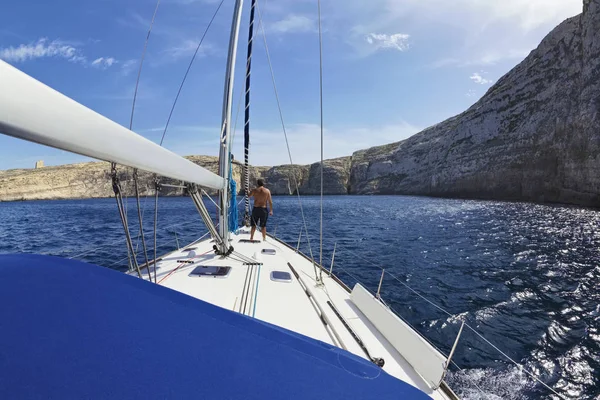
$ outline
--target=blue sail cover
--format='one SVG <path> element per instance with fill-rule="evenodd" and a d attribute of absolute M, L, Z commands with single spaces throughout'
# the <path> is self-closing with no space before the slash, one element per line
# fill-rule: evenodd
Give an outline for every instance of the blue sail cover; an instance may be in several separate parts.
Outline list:
<path fill-rule="evenodd" d="M 379 367 L 340 349 L 295 333 L 212 305 L 180 293 L 115 271 L 78 261 L 38 255 L 1 255 L 0 263 L 0 399 L 99 399 L 328 399 L 428 399 L 424 393 L 382 371 Z"/>

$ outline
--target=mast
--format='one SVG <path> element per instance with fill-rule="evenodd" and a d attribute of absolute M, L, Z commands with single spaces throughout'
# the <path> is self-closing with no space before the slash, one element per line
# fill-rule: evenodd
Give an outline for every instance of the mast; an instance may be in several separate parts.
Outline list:
<path fill-rule="evenodd" d="M 254 19 L 256 0 L 252 0 L 251 3 L 250 17 L 248 37 L 246 74 L 245 89 L 245 114 L 244 137 L 244 188 L 246 193 L 249 192 L 249 156 L 250 136 L 249 132 L 250 124 L 250 93 L 251 71 L 251 60 L 253 44 Z M 250 226 L 249 198 L 246 194 L 245 201 L 244 226 Z"/>
<path fill-rule="evenodd" d="M 234 77 L 237 48 L 241 18 L 241 12 L 243 4 L 243 0 L 236 0 L 234 8 L 230 38 L 224 89 L 224 94 L 223 103 L 219 158 L 219 175 L 227 181 L 225 188 L 219 191 L 219 234 L 222 239 L 220 246 L 221 253 L 226 254 L 229 248 L 229 228 L 228 224 L 229 198 L 229 176 L 231 165 L 231 145 L 230 140 L 231 114 Z"/>

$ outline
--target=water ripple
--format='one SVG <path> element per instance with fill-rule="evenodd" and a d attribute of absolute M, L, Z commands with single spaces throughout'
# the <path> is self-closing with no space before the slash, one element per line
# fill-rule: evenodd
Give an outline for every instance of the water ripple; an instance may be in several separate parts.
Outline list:
<path fill-rule="evenodd" d="M 600 394 L 600 212 L 584 208 L 511 203 L 405 197 L 345 196 L 324 198 L 325 215 L 323 264 L 329 265 L 333 247 L 337 243 L 334 270 L 349 286 L 359 280 L 371 290 L 377 290 L 381 266 L 387 273 L 382 286 L 382 294 L 390 306 L 445 353 L 449 351 L 463 319 L 513 358 L 535 373 L 562 395 L 570 399 L 596 399 Z M 0 252 L 34 252 L 64 256 L 80 255 L 84 260 L 118 269 L 127 268 L 123 234 L 114 200 L 104 200 L 0 203 Z M 454 370 L 447 376 L 451 385 L 464 399 L 552 399 L 551 394 L 471 333 L 464 331 L 453 360 L 464 370 Z M 186 198 L 160 199 L 159 225 L 166 228 L 158 232 L 158 254 L 176 247 L 175 234 L 182 245 L 202 235 L 205 231 L 191 201 Z M 302 222 L 296 198 L 278 197 L 275 201 L 275 215 L 270 221 L 270 230 L 292 245 L 296 245 Z M 318 257 L 319 198 L 306 196 L 303 200 L 314 255 Z M 422 300 L 400 283 L 409 285 L 451 313 L 450 317 Z M 147 232 L 152 232 L 153 202 L 149 200 L 144 221 Z M 133 236 L 137 235 L 135 204 L 131 199 L 128 205 Z M 300 250 L 309 253 L 304 234 Z"/>

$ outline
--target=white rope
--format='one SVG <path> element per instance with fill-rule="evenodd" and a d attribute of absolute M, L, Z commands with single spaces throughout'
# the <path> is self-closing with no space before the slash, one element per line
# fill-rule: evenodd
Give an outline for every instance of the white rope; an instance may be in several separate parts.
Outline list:
<path fill-rule="evenodd" d="M 256 7 L 259 17 L 259 26 L 262 34 L 272 82 L 277 104 L 278 110 L 286 145 L 288 155 L 291 166 L 294 166 L 286 129 L 276 83 L 268 46 L 261 11 L 257 1 Z M 310 256 L 312 261 L 315 275 L 315 279 L 318 279 L 318 272 L 315 263 L 307 227 L 307 225 L 300 195 L 298 182 L 293 170 L 292 174 L 294 181 L 298 200 L 309 249 Z"/>
<path fill-rule="evenodd" d="M 544 382 L 532 372 L 528 370 L 509 356 L 486 338 L 474 328 L 465 322 L 465 326 L 468 328 L 490 346 L 521 370 L 547 389 L 557 396 L 564 399 L 565 397 L 557 392 L 551 387 Z M 407 284 L 403 282 L 388 270 L 385 274 L 390 276 L 423 300 L 450 317 L 454 317 L 454 315 L 425 297 Z M 374 263 L 370 260 L 346 248 L 345 250 L 366 262 L 382 270 L 382 267 Z"/>

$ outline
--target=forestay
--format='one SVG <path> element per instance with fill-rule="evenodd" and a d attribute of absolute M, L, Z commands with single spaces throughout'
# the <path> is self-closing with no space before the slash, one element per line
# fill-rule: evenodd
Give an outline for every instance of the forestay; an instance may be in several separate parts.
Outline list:
<path fill-rule="evenodd" d="M 152 142 L 69 98 L 0 60 L 0 133 L 75 153 L 136 168 L 208 188 L 220 190 L 225 187 L 225 179 Z"/>

